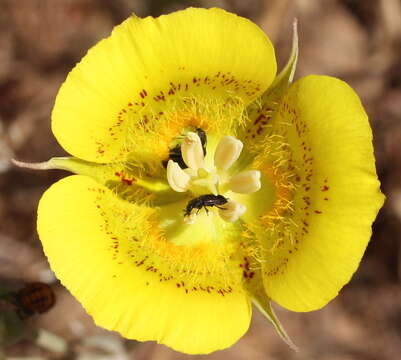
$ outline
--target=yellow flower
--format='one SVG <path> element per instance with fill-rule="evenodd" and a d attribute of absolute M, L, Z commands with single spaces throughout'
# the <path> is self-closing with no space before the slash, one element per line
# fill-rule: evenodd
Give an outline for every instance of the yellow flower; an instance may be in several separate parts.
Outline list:
<path fill-rule="evenodd" d="M 78 174 L 61 180 L 48 189 L 40 201 L 38 213 L 38 231 L 51 267 L 62 282 L 82 304 L 98 325 L 139 341 L 154 340 L 186 353 L 206 353 L 230 346 L 246 332 L 250 322 L 252 301 L 264 313 L 287 343 L 292 344 L 272 311 L 270 299 L 292 311 L 309 311 L 321 308 L 334 298 L 355 272 L 371 235 L 371 225 L 383 201 L 376 174 L 371 131 L 366 114 L 357 95 L 345 82 L 327 76 L 307 76 L 291 84 L 297 57 L 297 37 L 288 64 L 277 77 L 274 50 L 266 35 L 252 22 L 219 9 L 190 9 L 165 16 L 141 19 L 133 16 L 115 28 L 111 36 L 95 45 L 67 77 L 58 94 L 52 116 L 52 130 L 58 141 L 74 157 L 51 159 L 35 168 L 63 168 Z"/>

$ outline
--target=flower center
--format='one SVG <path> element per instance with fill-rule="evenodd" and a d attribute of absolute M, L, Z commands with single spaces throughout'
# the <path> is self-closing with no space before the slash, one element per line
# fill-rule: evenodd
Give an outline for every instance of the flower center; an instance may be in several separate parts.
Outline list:
<path fill-rule="evenodd" d="M 215 147 L 213 158 L 206 162 L 205 155 L 206 134 L 199 128 L 196 132 L 188 132 L 185 137 L 180 147 L 174 148 L 170 155 L 170 159 L 167 165 L 167 179 L 170 186 L 175 192 L 189 192 L 193 195 L 193 199 L 189 201 L 184 211 L 184 221 L 188 224 L 193 224 L 202 210 L 208 214 L 217 208 L 219 217 L 228 222 L 236 222 L 246 211 L 246 206 L 230 199 L 230 192 L 242 194 L 251 194 L 261 189 L 260 172 L 256 170 L 250 170 L 237 173 L 233 173 L 232 166 L 238 159 L 244 146 L 241 141 L 232 136 L 225 136 L 220 139 Z M 183 170 L 181 164 L 185 164 L 187 168 Z"/>

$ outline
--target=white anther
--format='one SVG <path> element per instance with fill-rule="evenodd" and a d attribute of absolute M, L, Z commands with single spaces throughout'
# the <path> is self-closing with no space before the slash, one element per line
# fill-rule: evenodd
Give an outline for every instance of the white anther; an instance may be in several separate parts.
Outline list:
<path fill-rule="evenodd" d="M 220 207 L 219 210 L 219 214 L 222 219 L 228 222 L 234 222 L 238 220 L 245 212 L 247 207 L 243 205 L 232 200 L 228 200 L 228 202 Z"/>
<path fill-rule="evenodd" d="M 229 169 L 233 164 L 239 157 L 241 153 L 243 147 L 243 143 L 239 140 L 232 136 L 225 136 L 219 142 L 215 151 L 214 158 L 214 162 L 216 167 L 220 169 L 225 170 Z"/>
<path fill-rule="evenodd" d="M 190 180 L 190 176 L 185 172 L 180 167 L 177 163 L 171 160 L 169 160 L 167 166 L 167 179 L 170 186 L 174 191 L 179 192 L 184 192 L 188 189 Z"/>
<path fill-rule="evenodd" d="M 254 170 L 248 170 L 250 171 L 245 171 L 238 174 L 232 177 L 229 183 L 229 189 L 237 193 L 249 194 L 258 191 L 261 187 L 261 183 L 260 178 L 261 176 L 260 171 Z"/>
<path fill-rule="evenodd" d="M 196 133 L 192 132 L 188 132 L 181 146 L 182 157 L 186 165 L 190 168 L 196 170 L 204 167 L 204 157 L 202 144 L 200 138 Z"/>

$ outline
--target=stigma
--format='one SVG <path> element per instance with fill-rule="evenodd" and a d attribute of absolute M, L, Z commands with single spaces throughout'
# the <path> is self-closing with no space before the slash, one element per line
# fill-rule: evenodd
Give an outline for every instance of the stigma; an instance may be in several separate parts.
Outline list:
<path fill-rule="evenodd" d="M 243 142 L 232 136 L 225 136 L 220 139 L 215 148 L 212 162 L 206 166 L 204 147 L 202 141 L 197 132 L 188 132 L 184 138 L 181 147 L 182 160 L 188 168 L 182 169 L 176 161 L 170 159 L 167 164 L 167 181 L 172 190 L 179 192 L 190 192 L 193 197 L 184 210 L 184 222 L 188 224 L 194 223 L 202 207 L 208 215 L 210 208 L 215 207 L 219 216 L 226 222 L 235 222 L 247 211 L 245 206 L 229 198 L 230 193 L 249 194 L 256 192 L 261 188 L 261 176 L 260 171 L 251 169 L 233 174 L 230 170 L 240 156 L 243 149 Z"/>

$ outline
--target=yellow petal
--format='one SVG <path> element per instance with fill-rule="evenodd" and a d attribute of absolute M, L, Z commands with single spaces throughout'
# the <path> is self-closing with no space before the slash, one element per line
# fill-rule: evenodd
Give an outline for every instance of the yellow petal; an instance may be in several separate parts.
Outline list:
<path fill-rule="evenodd" d="M 276 65 L 273 47 L 261 29 L 250 21 L 219 9 L 201 9 L 190 8 L 164 16 L 141 19 L 133 16 L 115 28 L 111 36 L 95 45 L 68 76 L 57 97 L 52 116 L 52 129 L 60 144 L 73 155 L 89 161 L 102 162 L 120 160 L 131 152 L 143 153 L 145 149 L 164 145 L 166 153 L 168 144 L 157 144 L 158 134 L 172 131 L 175 113 L 187 117 L 188 122 L 193 121 L 193 114 L 186 115 L 189 98 L 209 99 L 203 108 L 210 108 L 210 104 L 217 103 L 228 105 L 234 98 L 246 105 L 263 93 L 273 80 L 276 72 Z M 212 111 L 214 118 L 209 122 L 218 124 L 216 111 Z M 151 135 L 156 141 L 148 142 Z"/>
<path fill-rule="evenodd" d="M 337 295 L 339 291 L 350 279 L 357 268 L 371 235 L 371 226 L 384 200 L 379 188 L 372 145 L 372 135 L 367 116 L 357 95 L 347 84 L 335 78 L 320 76 L 309 76 L 299 80 L 292 85 L 279 108 L 277 117 L 272 123 L 272 130 L 276 139 L 282 139 L 281 153 L 286 152 L 288 156 L 277 159 L 273 178 L 280 172 L 285 173 L 293 186 L 286 185 L 289 191 L 281 197 L 289 205 L 269 217 L 261 216 L 266 222 L 257 235 L 265 249 L 263 265 L 264 284 L 270 297 L 284 307 L 296 311 L 308 311 L 320 308 Z M 262 228 L 270 229 L 270 235 L 263 237 Z"/>
<path fill-rule="evenodd" d="M 222 265 L 212 259 L 217 255 L 212 245 L 202 244 L 198 246 L 177 246 L 167 241 L 158 227 L 157 210 L 131 204 L 118 198 L 108 189 L 88 177 L 76 175 L 65 178 L 52 186 L 41 198 L 38 213 L 38 231 L 51 267 L 62 282 L 81 303 L 98 325 L 120 332 L 125 337 L 142 341 L 154 340 L 186 353 L 206 353 L 228 347 L 238 340 L 248 328 L 251 314 L 248 297 L 240 285 L 242 276 L 237 266 L 231 270 L 228 263 Z M 211 267 L 201 273 L 195 263 L 202 260 Z M 188 267 L 190 260 L 194 267 Z M 181 256 L 186 251 L 187 258 Z"/>

